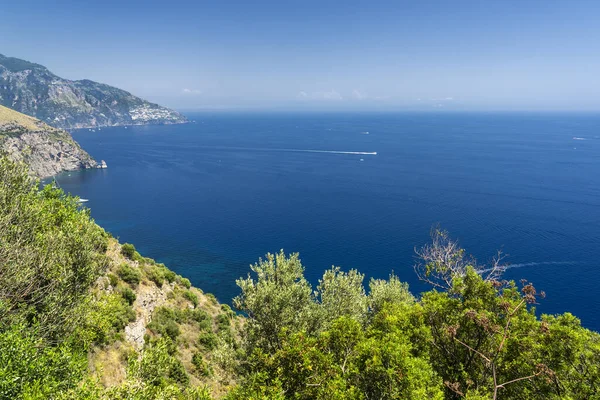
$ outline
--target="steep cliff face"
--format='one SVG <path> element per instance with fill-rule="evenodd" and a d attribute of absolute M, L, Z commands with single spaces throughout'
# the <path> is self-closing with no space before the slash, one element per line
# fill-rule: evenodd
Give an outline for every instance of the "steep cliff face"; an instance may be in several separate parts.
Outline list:
<path fill-rule="evenodd" d="M 55 175 L 61 172 L 98 167 L 98 163 L 75 142 L 68 132 L 48 126 L 40 121 L 0 105 L 0 151 L 7 154 L 12 160 L 25 162 L 29 167 L 31 174 L 39 178 Z"/>
<path fill-rule="evenodd" d="M 59 77 L 50 72 L 46 67 L 23 60 L 0 55 L 0 104 L 39 119 L 50 125 L 65 129 L 104 126 L 184 123 L 188 120 L 177 112 L 139 98 L 126 91 L 107 85 L 88 80 L 71 81 Z"/>

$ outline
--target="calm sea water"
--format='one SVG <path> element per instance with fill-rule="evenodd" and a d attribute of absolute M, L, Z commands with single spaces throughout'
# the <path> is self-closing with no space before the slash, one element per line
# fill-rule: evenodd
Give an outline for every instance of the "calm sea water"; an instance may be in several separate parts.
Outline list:
<path fill-rule="evenodd" d="M 61 187 L 86 199 L 95 219 L 122 241 L 132 242 L 144 255 L 157 259 L 226 303 L 238 293 L 234 280 L 249 273 L 249 266 L 268 251 L 299 251 L 310 280 L 315 283 L 326 268 L 336 264 L 345 269 L 357 268 L 369 277 L 383 278 L 393 271 L 417 293 L 428 288 L 417 281 L 413 271 L 414 247 L 426 243 L 431 226 L 439 223 L 482 263 L 490 259 L 499 248 L 509 255 L 507 262 L 516 266 L 505 273 L 511 279 L 527 278 L 548 295 L 537 310 L 549 313 L 572 311 L 589 327 L 600 331 L 600 298 L 598 294 L 600 238 L 600 115 L 535 114 L 215 114 L 189 115 L 196 123 L 174 126 L 124 127 L 74 132 L 74 136 L 95 158 L 107 160 L 109 169 L 66 174 L 58 178 Z M 377 155 L 306 151 L 377 152 Z"/>

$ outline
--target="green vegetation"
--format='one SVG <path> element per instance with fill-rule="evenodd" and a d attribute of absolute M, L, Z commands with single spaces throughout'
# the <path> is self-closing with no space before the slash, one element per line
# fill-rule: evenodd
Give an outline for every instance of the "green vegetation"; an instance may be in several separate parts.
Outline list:
<path fill-rule="evenodd" d="M 141 279 L 141 274 L 139 270 L 135 269 L 126 263 L 122 263 L 117 270 L 118 276 L 124 281 L 131 285 L 138 285 Z"/>
<path fill-rule="evenodd" d="M 251 267 L 251 274 L 237 281 L 241 293 L 233 302 L 244 318 L 160 264 L 139 255 L 132 245 L 120 245 L 92 221 L 75 200 L 50 187 L 41 189 L 27 177 L 25 167 L 0 159 L 0 356 L 0 398 L 29 399 L 313 399 L 600 399 L 600 334 L 584 329 L 572 314 L 536 316 L 534 305 L 544 297 L 531 283 L 503 281 L 499 259 L 489 266 L 477 266 L 445 231 L 434 230 L 431 243 L 418 251 L 417 275 L 435 288 L 415 298 L 393 273 L 387 280 L 371 280 L 366 289 L 362 273 L 331 267 L 314 288 L 305 278 L 299 254 L 271 253 Z"/>

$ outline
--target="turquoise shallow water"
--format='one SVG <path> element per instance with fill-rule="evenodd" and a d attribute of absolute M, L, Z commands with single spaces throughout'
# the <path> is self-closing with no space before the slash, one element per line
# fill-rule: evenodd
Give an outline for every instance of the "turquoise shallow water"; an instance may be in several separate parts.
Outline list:
<path fill-rule="evenodd" d="M 188 125 L 117 128 L 75 131 L 74 136 L 94 157 L 108 161 L 109 169 L 60 175 L 59 182 L 63 188 L 86 199 L 95 219 L 123 241 L 133 242 L 142 253 L 159 260 L 225 302 L 237 294 L 235 279 L 248 273 L 248 265 L 268 251 L 299 251 L 312 283 L 331 265 L 360 269 L 370 277 L 385 277 L 393 270 L 417 293 L 428 288 L 417 281 L 412 269 L 414 248 L 426 242 L 431 225 L 439 223 L 461 241 L 464 247 L 484 263 L 501 248 L 515 267 L 506 272 L 510 279 L 529 279 L 548 296 L 537 308 L 545 313 L 572 311 L 589 327 L 600 331 L 600 297 L 595 294 L 600 273 L 596 256 L 600 248 L 600 116 L 579 114 L 201 114 L 189 116 L 197 122 Z M 377 155 L 309 152 L 303 150 L 347 152 L 377 152 Z"/>

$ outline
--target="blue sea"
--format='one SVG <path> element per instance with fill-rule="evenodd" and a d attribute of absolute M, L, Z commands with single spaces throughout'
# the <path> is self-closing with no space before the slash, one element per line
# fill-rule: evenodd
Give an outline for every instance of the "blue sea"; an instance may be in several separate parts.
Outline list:
<path fill-rule="evenodd" d="M 438 224 L 449 231 L 481 264 L 489 261 L 499 249 L 508 255 L 506 278 L 529 280 L 547 295 L 536 308 L 543 313 L 574 312 L 587 327 L 600 331 L 600 297 L 597 293 L 600 276 L 600 115 L 585 114 L 385 113 L 256 114 L 204 113 L 187 115 L 196 122 L 184 125 L 104 128 L 74 132 L 74 137 L 94 158 L 106 160 L 109 168 L 60 175 L 57 182 L 67 191 L 87 199 L 93 218 L 122 241 L 134 243 L 142 254 L 164 263 L 225 303 L 239 293 L 234 281 L 250 272 L 249 265 L 268 252 L 299 252 L 311 283 L 316 284 L 323 271 L 333 265 L 361 270 L 368 278 L 386 278 L 393 270 L 417 294 L 429 288 L 417 280 L 414 270 L 414 248 L 427 243 L 431 226 Z"/>

